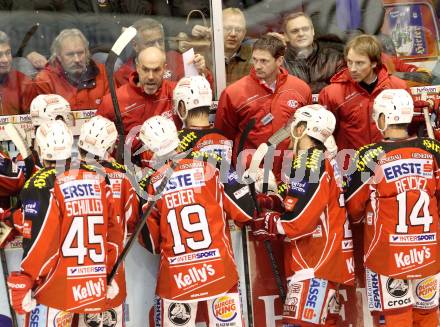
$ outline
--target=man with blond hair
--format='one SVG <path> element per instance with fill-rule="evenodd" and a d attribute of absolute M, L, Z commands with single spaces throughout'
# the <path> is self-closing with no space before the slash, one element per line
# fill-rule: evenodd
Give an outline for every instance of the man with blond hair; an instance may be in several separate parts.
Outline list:
<path fill-rule="evenodd" d="M 327 107 L 327 109 L 333 112 L 337 120 L 336 129 L 334 134 L 339 150 L 346 149 L 357 149 L 367 144 L 380 141 L 382 136 L 371 118 L 374 100 L 379 93 L 385 89 L 407 89 L 406 82 L 390 74 L 382 63 L 381 56 L 381 46 L 376 37 L 364 34 L 354 38 L 347 43 L 344 52 L 347 63 L 347 68 L 342 70 L 331 78 L 331 84 L 321 91 L 319 97 L 319 103 Z"/>

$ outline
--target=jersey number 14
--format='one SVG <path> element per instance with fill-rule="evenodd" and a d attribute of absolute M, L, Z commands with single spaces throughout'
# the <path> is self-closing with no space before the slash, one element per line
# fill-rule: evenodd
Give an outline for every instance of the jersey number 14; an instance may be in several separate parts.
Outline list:
<path fill-rule="evenodd" d="M 433 218 L 429 211 L 430 196 L 424 191 L 420 191 L 420 195 L 417 201 L 414 205 L 410 212 L 409 217 L 409 221 L 412 227 L 413 226 L 423 225 L 423 232 L 430 232 L 430 226 L 433 222 Z M 407 192 L 404 192 L 397 195 L 398 207 L 398 223 L 396 227 L 396 233 L 408 233 L 407 214 Z M 422 216 L 419 216 L 419 213 L 422 209 Z"/>

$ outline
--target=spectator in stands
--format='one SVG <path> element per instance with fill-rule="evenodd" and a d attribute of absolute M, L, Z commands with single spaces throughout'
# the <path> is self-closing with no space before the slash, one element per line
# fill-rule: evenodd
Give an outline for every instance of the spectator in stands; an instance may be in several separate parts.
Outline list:
<path fill-rule="evenodd" d="M 165 37 L 162 24 L 151 18 L 144 18 L 137 21 L 132 25 L 137 29 L 138 33 L 131 43 L 136 57 L 144 49 L 152 46 L 156 46 L 165 52 Z M 184 67 L 181 53 L 171 50 L 166 52 L 166 68 L 164 71 L 164 79 L 177 81 L 184 76 Z M 123 65 L 120 68 L 114 75 L 117 86 L 120 86 L 128 82 L 129 76 L 135 69 L 134 57 L 132 57 Z M 212 88 L 213 83 L 213 79 L 212 75 L 206 66 L 205 59 L 202 55 L 196 53 L 193 62 L 200 74 L 204 74 L 210 83 Z"/>
<path fill-rule="evenodd" d="M 79 29 L 65 29 L 56 37 L 52 44 L 51 51 L 51 57 L 48 65 L 36 75 L 34 82 L 34 89 L 37 94 L 58 94 L 64 97 L 70 104 L 72 110 L 89 109 L 96 109 L 101 102 L 103 97 L 109 90 L 107 77 L 105 71 L 104 65 L 95 63 L 90 56 L 88 41 Z"/>
<path fill-rule="evenodd" d="M 381 52 L 381 46 L 376 37 L 369 35 L 359 35 L 348 42 L 344 51 L 348 68 L 341 71 L 331 78 L 331 84 L 323 89 L 319 95 L 319 103 L 325 106 L 335 115 L 337 122 L 334 134 L 339 150 L 346 149 L 357 149 L 364 145 L 380 141 L 382 136 L 371 117 L 372 108 L 375 97 L 384 89 L 408 89 L 405 81 L 390 74 L 382 63 Z"/>
<path fill-rule="evenodd" d="M 287 15 L 283 22 L 283 30 L 287 45 L 286 53 L 283 64 L 289 73 L 298 77 L 308 83 L 312 90 L 312 93 L 319 93 L 321 89 L 330 83 L 330 79 L 335 73 L 344 68 L 345 64 L 343 53 L 334 48 L 329 44 L 318 40 L 314 40 L 314 28 L 311 18 L 302 12 L 298 12 Z"/>
<path fill-rule="evenodd" d="M 252 45 L 243 43 L 246 35 L 246 20 L 242 11 L 237 8 L 227 8 L 223 10 L 223 29 L 225 56 L 226 78 L 227 85 L 229 85 L 250 73 L 251 65 Z M 200 25 L 194 25 L 192 32 L 193 36 L 202 38 L 205 37 L 211 37 L 211 29 Z"/>
<path fill-rule="evenodd" d="M 130 74 L 128 83 L 117 89 L 116 93 L 117 95 L 123 122 L 124 131 L 127 135 L 133 127 L 140 126 L 149 118 L 156 115 L 163 115 L 174 120 L 178 128 L 182 127 L 179 117 L 174 113 L 172 102 L 173 91 L 176 85 L 175 81 L 163 79 L 166 62 L 166 55 L 160 48 L 153 46 L 144 49 L 140 51 L 136 59 L 136 70 Z M 107 94 L 98 109 L 97 114 L 105 117 L 115 122 L 115 117 L 110 94 Z"/>
<path fill-rule="evenodd" d="M 227 87 L 221 95 L 216 116 L 215 127 L 223 131 L 226 137 L 234 141 L 233 160 L 236 164 L 238 153 L 237 145 L 245 127 L 251 119 L 256 119 L 256 124 L 249 134 L 244 145 L 244 149 L 256 149 L 262 142 L 266 142 L 271 135 L 285 124 L 293 115 L 297 108 L 311 103 L 311 89 L 305 82 L 294 76 L 288 74 L 287 70 L 282 67 L 285 46 L 279 38 L 267 35 L 259 39 L 254 43 L 252 53 L 253 67 L 248 75 Z M 274 174 L 279 178 L 280 176 L 283 152 L 274 159 Z M 286 150 L 290 144 L 288 139 L 278 145 L 277 149 Z"/>
<path fill-rule="evenodd" d="M 12 68 L 12 64 L 13 60 L 11 52 L 10 40 L 7 34 L 0 30 L 0 115 L 10 115 L 21 114 L 29 112 L 29 106 L 33 97 L 31 92 L 32 80 L 22 73 Z"/>

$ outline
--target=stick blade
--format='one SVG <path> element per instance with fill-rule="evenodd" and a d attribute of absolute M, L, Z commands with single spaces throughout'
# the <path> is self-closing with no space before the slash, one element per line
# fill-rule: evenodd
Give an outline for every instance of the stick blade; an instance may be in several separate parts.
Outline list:
<path fill-rule="evenodd" d="M 29 146 L 26 142 L 23 137 L 18 130 L 16 126 L 10 123 L 7 123 L 4 128 L 5 132 L 14 144 L 21 155 L 22 155 L 23 159 L 28 157 L 31 153 Z"/>
<path fill-rule="evenodd" d="M 131 26 L 125 30 L 119 37 L 116 41 L 111 49 L 111 51 L 115 53 L 118 57 L 121 54 L 124 49 L 132 39 L 136 36 L 137 32 L 136 28 L 132 26 Z"/>

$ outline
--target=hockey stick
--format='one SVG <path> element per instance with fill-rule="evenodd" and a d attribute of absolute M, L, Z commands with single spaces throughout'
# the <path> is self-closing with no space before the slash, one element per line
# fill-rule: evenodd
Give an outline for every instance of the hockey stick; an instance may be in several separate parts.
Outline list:
<path fill-rule="evenodd" d="M 272 271 L 274 275 L 278 290 L 279 290 L 279 294 L 284 304 L 286 296 L 281 276 L 273 251 L 272 245 L 269 240 L 265 240 L 263 243 L 270 261 Z M 249 168 L 249 172 L 250 176 L 256 176 L 256 172 L 262 160 L 269 149 L 268 144 L 264 143 L 259 146 L 257 150 L 254 154 Z M 257 199 L 255 185 L 255 181 L 251 183 L 250 182 L 249 186 L 252 198 L 258 215 L 262 214 L 261 213 L 261 209 L 258 204 Z"/>
<path fill-rule="evenodd" d="M 267 165 L 265 161 L 265 168 L 270 167 L 271 163 L 273 163 L 273 154 L 276 146 L 290 136 L 290 124 L 292 119 L 290 119 L 285 126 L 281 128 L 270 137 L 267 142 L 260 144 L 253 156 L 249 169 L 251 175 L 256 176 L 256 172 L 267 153 L 269 153 L 270 158 Z M 263 242 L 270 260 L 271 266 L 279 292 L 281 299 L 285 302 L 286 295 L 278 265 L 274 256 L 272 246 L 269 240 Z M 255 183 L 249 184 L 252 197 L 258 214 L 260 214 L 261 210 L 258 205 L 256 196 Z M 266 193 L 268 187 L 269 169 L 264 169 L 263 186 L 263 193 Z"/>
<path fill-rule="evenodd" d="M 241 235 L 242 237 L 243 259 L 245 279 L 245 284 L 247 303 L 247 311 L 248 321 L 249 327 L 253 327 L 253 316 L 252 295 L 250 283 L 250 274 L 248 256 L 248 252 L 247 233 L 246 226 L 243 226 Z M 250 119 L 244 129 L 240 138 L 238 147 L 237 158 L 243 152 L 244 148 L 244 142 L 248 137 L 250 132 L 255 125 L 256 121 L 255 119 Z"/>
<path fill-rule="evenodd" d="M 31 155 L 31 151 L 29 146 L 23 138 L 22 136 L 14 125 L 10 123 L 7 123 L 4 128 L 5 132 L 10 139 L 14 144 L 17 149 L 21 155 L 23 159 L 24 159 Z"/>
<path fill-rule="evenodd" d="M 431 123 L 429 112 L 429 108 L 427 107 L 423 107 L 423 113 L 427 131 L 428 137 L 432 139 L 436 139 L 435 138 L 433 130 Z M 421 95 L 421 100 L 426 101 L 427 101 L 427 94 L 428 93 L 424 92 Z"/>
<path fill-rule="evenodd" d="M 146 222 L 146 221 L 167 184 L 173 173 L 175 168 L 177 165 L 177 161 L 172 161 L 171 165 L 167 170 L 164 177 L 158 187 L 154 199 L 147 202 L 147 208 L 141 219 L 136 226 L 135 230 L 127 242 L 111 271 L 107 278 L 107 284 L 109 285 L 114 278 L 120 265 L 125 259 L 127 255 L 134 243 Z"/>
<path fill-rule="evenodd" d="M 28 44 L 30 40 L 38 29 L 39 28 L 39 24 L 34 24 L 26 33 L 19 47 L 14 56 L 15 57 L 23 57 L 23 55 L 24 51 Z"/>
<path fill-rule="evenodd" d="M 4 248 L 0 248 L 1 263 L 3 272 L 5 287 L 6 295 L 8 300 L 9 308 L 11 316 L 12 324 L 13 327 L 18 327 L 17 317 L 15 311 L 12 307 L 8 289 L 7 280 L 9 274 L 9 270 L 8 270 L 6 257 Z"/>
<path fill-rule="evenodd" d="M 119 142 L 117 148 L 116 156 L 116 160 L 120 163 L 122 162 L 125 142 L 125 137 L 123 123 L 115 88 L 113 76 L 116 61 L 119 56 L 124 49 L 132 39 L 136 36 L 137 32 L 136 28 L 130 26 L 121 34 L 114 44 L 109 53 L 107 59 L 105 63 L 105 67 L 113 106 L 115 114 L 115 124 L 118 131 L 119 138 Z"/>

